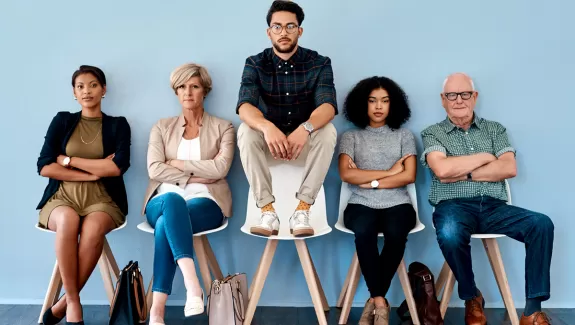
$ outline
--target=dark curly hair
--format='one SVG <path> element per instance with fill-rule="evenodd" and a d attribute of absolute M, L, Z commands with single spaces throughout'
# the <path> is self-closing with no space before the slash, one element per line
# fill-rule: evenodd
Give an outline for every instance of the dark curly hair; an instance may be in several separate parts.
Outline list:
<path fill-rule="evenodd" d="M 272 3 L 267 14 L 266 19 L 268 26 L 270 26 L 271 22 L 272 15 L 276 12 L 285 11 L 295 14 L 299 26 L 301 26 L 305 16 L 303 10 L 299 5 L 292 1 L 282 0 L 277 0 Z"/>
<path fill-rule="evenodd" d="M 407 96 L 400 86 L 390 79 L 385 77 L 374 76 L 369 78 L 364 79 L 357 83 L 354 87 L 348 94 L 345 100 L 344 107 L 344 114 L 347 120 L 351 122 L 358 127 L 363 129 L 369 125 L 370 120 L 368 114 L 368 99 L 370 94 L 373 90 L 381 88 L 386 90 L 389 94 L 390 104 L 389 113 L 386 119 L 386 124 L 392 129 L 399 129 L 404 123 L 408 121 L 411 115 Z"/>

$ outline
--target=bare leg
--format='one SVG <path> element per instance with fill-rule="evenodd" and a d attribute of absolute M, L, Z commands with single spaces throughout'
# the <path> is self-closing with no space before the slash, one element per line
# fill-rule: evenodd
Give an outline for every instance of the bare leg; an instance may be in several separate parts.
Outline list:
<path fill-rule="evenodd" d="M 159 323 L 161 324 L 164 323 L 165 308 L 168 297 L 167 293 L 157 292 L 153 292 L 153 300 L 150 312 L 150 324 Z"/>
<path fill-rule="evenodd" d="M 66 297 L 67 302 L 70 307 L 68 321 L 73 322 L 77 322 L 82 320 L 78 281 L 78 237 L 80 221 L 80 217 L 72 208 L 65 206 L 59 206 L 52 211 L 49 219 L 48 228 L 56 232 L 55 249 L 64 288 L 67 294 Z M 61 313 L 54 316 L 62 317 Z"/>
<path fill-rule="evenodd" d="M 80 238 L 78 250 L 78 290 L 80 291 L 87 282 L 95 267 L 102 252 L 105 235 L 115 228 L 115 224 L 112 219 L 107 213 L 101 212 L 93 212 L 85 217 L 80 232 Z M 53 314 L 58 317 L 62 317 L 66 313 L 67 305 L 67 299 L 60 299 L 52 308 Z"/>

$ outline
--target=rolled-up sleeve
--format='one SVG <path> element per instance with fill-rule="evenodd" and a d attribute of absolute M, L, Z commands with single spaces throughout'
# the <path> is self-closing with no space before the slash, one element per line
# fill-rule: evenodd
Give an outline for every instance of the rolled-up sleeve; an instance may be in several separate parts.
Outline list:
<path fill-rule="evenodd" d="M 315 107 L 318 107 L 323 104 L 327 103 L 332 105 L 334 109 L 334 114 L 337 116 L 338 112 L 336 96 L 336 91 L 334 83 L 334 76 L 331 63 L 331 59 L 327 58 L 319 73 L 318 80 L 315 90 L 314 95 Z"/>
<path fill-rule="evenodd" d="M 493 150 L 495 157 L 499 157 L 505 153 L 509 152 L 516 153 L 516 151 L 511 145 L 508 138 L 507 132 L 505 127 L 499 123 L 495 123 L 494 125 Z"/>
<path fill-rule="evenodd" d="M 58 112 L 52 120 L 48 128 L 41 151 L 39 157 L 37 161 L 37 171 L 40 175 L 42 168 L 46 166 L 51 164 L 57 161 L 57 158 L 60 153 L 60 149 L 62 142 L 61 134 L 64 127 L 63 122 L 62 112 Z"/>
<path fill-rule="evenodd" d="M 184 173 L 187 175 L 200 177 L 210 179 L 222 179 L 226 177 L 233 160 L 235 149 L 235 130 L 232 124 L 230 123 L 223 128 L 220 145 L 220 151 L 214 159 L 204 160 L 186 160 L 184 163 Z"/>
<path fill-rule="evenodd" d="M 256 65 L 254 61 L 250 58 L 247 58 L 245 64 L 244 69 L 242 75 L 241 84 L 239 92 L 239 96 L 238 101 L 236 108 L 236 114 L 239 114 L 239 109 L 242 104 L 248 103 L 258 108 L 260 93 L 258 83 L 258 78 L 259 78 Z"/>
<path fill-rule="evenodd" d="M 113 160 L 120 170 L 122 175 L 129 169 L 130 165 L 130 157 L 131 135 L 131 130 L 130 126 L 125 117 L 118 117 L 118 121 L 116 125 L 116 147 Z"/>
<path fill-rule="evenodd" d="M 355 149 L 354 142 L 355 144 L 353 132 L 349 131 L 343 134 L 340 140 L 339 151 L 338 156 L 342 154 L 346 154 L 347 155 L 353 159 L 355 159 L 354 155 Z"/>
<path fill-rule="evenodd" d="M 402 157 L 406 155 L 417 155 L 417 151 L 414 136 L 412 132 L 406 129 L 402 129 L 401 147 Z"/>
<path fill-rule="evenodd" d="M 424 167 L 429 167 L 426 158 L 429 153 L 437 151 L 442 153 L 447 154 L 446 148 L 438 141 L 436 136 L 432 132 L 428 130 L 424 130 L 421 134 L 422 139 L 424 147 L 424 151 L 421 156 L 420 161 Z"/>

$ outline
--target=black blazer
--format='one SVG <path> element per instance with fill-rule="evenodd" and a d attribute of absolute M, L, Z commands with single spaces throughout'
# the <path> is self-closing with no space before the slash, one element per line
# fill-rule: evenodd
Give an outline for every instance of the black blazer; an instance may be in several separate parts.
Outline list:
<path fill-rule="evenodd" d="M 113 117 L 102 113 L 102 136 L 104 157 L 115 154 L 113 160 L 121 171 L 121 175 L 116 177 L 104 177 L 101 180 L 106 190 L 110 196 L 124 214 L 128 215 L 128 209 L 127 198 L 123 176 L 130 166 L 130 157 L 131 129 L 125 117 Z M 73 113 L 63 111 L 58 113 L 53 119 L 46 134 L 44 143 L 37 162 L 38 173 L 40 173 L 43 167 L 57 161 L 57 158 L 60 154 L 65 155 L 65 148 L 75 128 L 79 122 L 81 117 L 81 112 Z M 41 209 L 52 196 L 56 193 L 59 188 L 61 181 L 54 179 L 50 179 L 37 209 Z"/>

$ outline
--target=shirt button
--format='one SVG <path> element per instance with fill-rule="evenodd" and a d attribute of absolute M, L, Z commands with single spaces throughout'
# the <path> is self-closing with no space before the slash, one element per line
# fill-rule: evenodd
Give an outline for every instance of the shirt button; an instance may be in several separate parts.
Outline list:
<path fill-rule="evenodd" d="M 289 95 L 289 91 L 288 93 L 285 94 L 288 95 Z"/>
<path fill-rule="evenodd" d="M 288 74 L 287 70 L 285 73 L 286 74 Z"/>
<path fill-rule="evenodd" d="M 285 65 L 287 65 L 287 62 L 284 62 Z"/>
<path fill-rule="evenodd" d="M 291 112 L 288 112 L 288 115 L 291 115 Z"/>
<path fill-rule="evenodd" d="M 469 149 L 474 150 L 474 148 L 472 147 Z"/>
<path fill-rule="evenodd" d="M 195 174 L 191 173 L 189 174 L 192 176 Z"/>
<path fill-rule="evenodd" d="M 278 68 L 281 68 L 281 65 L 279 65 Z"/>
<path fill-rule="evenodd" d="M 291 65 L 291 68 L 293 68 L 293 65 Z"/>
<path fill-rule="evenodd" d="M 176 184 L 178 187 L 180 185 L 178 181 Z"/>

